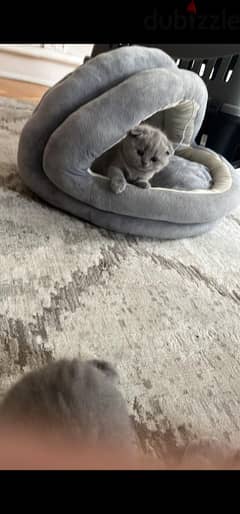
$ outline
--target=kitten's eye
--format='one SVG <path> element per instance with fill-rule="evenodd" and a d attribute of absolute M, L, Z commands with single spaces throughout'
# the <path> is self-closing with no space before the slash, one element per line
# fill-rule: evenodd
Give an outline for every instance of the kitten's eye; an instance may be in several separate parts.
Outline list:
<path fill-rule="evenodd" d="M 142 157 L 144 155 L 144 151 L 140 150 L 137 150 L 138 155 Z"/>
<path fill-rule="evenodd" d="M 170 156 L 170 151 L 167 151 L 166 154 L 168 156 Z"/>
<path fill-rule="evenodd" d="M 156 157 L 154 157 L 150 160 L 155 163 L 158 162 L 158 158 Z"/>

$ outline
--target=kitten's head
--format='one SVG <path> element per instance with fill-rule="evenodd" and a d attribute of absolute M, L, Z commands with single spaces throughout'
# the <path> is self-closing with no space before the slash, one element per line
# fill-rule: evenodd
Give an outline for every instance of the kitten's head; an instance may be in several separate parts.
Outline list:
<path fill-rule="evenodd" d="M 161 130 L 146 124 L 142 124 L 131 130 L 123 141 L 122 144 L 122 152 L 132 180 L 145 179 L 149 180 L 157 173 L 167 166 L 174 152 L 173 146 L 165 134 Z"/>

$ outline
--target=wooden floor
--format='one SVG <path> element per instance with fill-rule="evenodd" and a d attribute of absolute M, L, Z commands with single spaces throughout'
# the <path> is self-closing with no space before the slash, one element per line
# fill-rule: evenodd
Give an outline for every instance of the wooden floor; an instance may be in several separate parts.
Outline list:
<path fill-rule="evenodd" d="M 1 78 L 0 79 L 0 96 L 3 96 L 13 98 L 20 100 L 33 102 L 38 103 L 42 96 L 47 91 L 48 87 L 43 86 L 26 82 L 23 82 Z"/>

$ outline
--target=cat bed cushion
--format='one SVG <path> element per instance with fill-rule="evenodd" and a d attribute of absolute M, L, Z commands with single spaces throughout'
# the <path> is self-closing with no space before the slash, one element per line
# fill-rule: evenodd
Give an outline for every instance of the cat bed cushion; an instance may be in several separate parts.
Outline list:
<path fill-rule="evenodd" d="M 27 186 L 46 202 L 71 214 L 103 228 L 135 235 L 171 239 L 196 236 L 213 228 L 218 221 L 227 215 L 240 203 L 240 183 L 237 171 L 222 157 L 212 151 L 197 145 L 195 140 L 204 120 L 208 99 L 207 87 L 199 76 L 190 71 L 179 69 L 174 61 L 159 49 L 131 46 L 118 49 L 98 56 L 80 66 L 46 93 L 22 131 L 18 151 L 18 164 L 19 172 Z M 193 191 L 175 190 L 158 186 L 156 176 L 150 190 L 142 190 L 129 183 L 123 194 L 117 196 L 109 189 L 109 179 L 96 172 L 95 164 L 98 158 L 124 138 L 129 130 L 145 121 L 164 130 L 176 147 L 176 154 L 169 166 L 184 166 L 185 172 L 193 173 L 197 164 L 208 169 L 213 177 L 213 187 L 209 190 L 197 189 Z M 167 168 L 164 172 L 167 177 Z"/>

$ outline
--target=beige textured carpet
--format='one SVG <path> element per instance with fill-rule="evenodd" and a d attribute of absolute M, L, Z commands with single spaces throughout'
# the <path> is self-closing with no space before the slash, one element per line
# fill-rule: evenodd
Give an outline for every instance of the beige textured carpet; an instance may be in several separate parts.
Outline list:
<path fill-rule="evenodd" d="M 97 357 L 109 360 L 116 364 L 121 375 L 122 388 L 144 446 L 157 452 L 164 450 L 168 442 L 180 445 L 207 434 L 239 446 L 240 399 L 240 209 L 227 219 L 213 232 L 197 239 L 174 242 L 163 242 L 119 236 L 100 230 L 46 206 L 25 189 L 17 175 L 16 166 L 16 153 L 20 130 L 32 111 L 31 105 L 0 98 L 0 337 L 0 365 L 1 393 L 21 374 L 52 359 L 67 356 Z"/>

